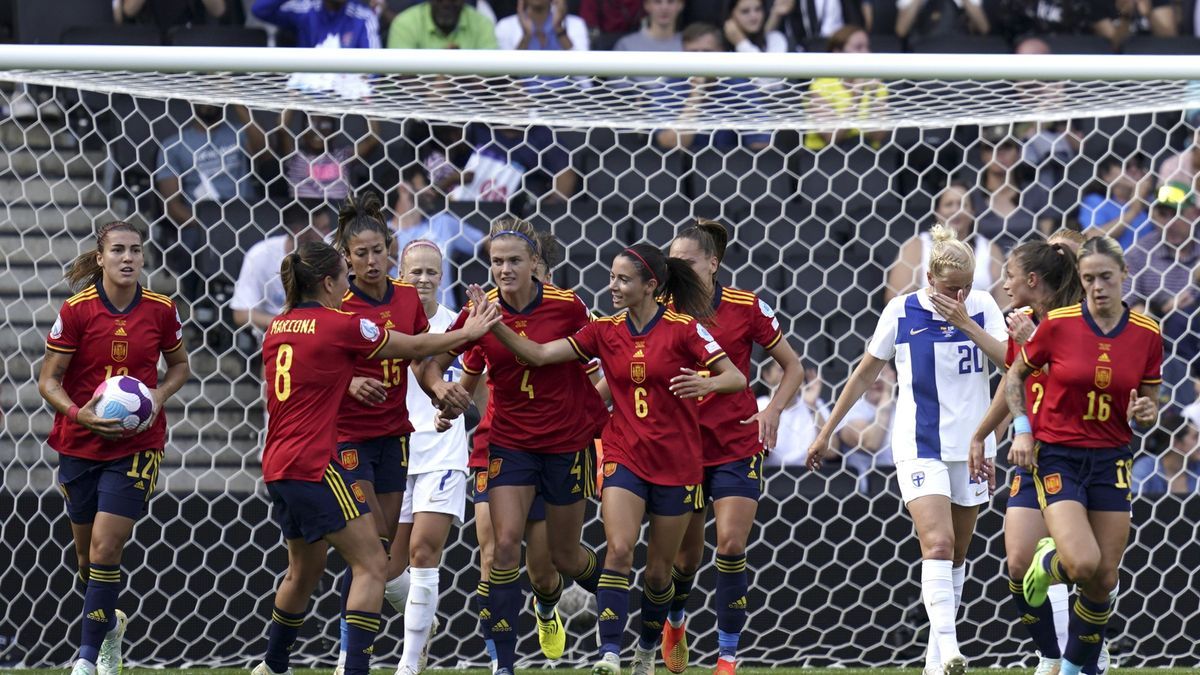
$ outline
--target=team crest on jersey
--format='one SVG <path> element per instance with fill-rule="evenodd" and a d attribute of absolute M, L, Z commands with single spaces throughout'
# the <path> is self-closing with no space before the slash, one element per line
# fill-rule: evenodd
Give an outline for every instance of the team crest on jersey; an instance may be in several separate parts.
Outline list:
<path fill-rule="evenodd" d="M 360 318 L 360 333 L 368 342 L 374 342 L 380 338 L 380 328 L 372 321 L 365 318 Z"/>
<path fill-rule="evenodd" d="M 603 472 L 605 477 L 611 477 L 615 473 L 618 466 L 616 462 L 605 462 Z"/>
<path fill-rule="evenodd" d="M 644 382 L 646 377 L 646 365 L 642 362 L 632 362 L 630 368 L 631 379 L 635 383 L 640 384 Z"/>
<path fill-rule="evenodd" d="M 1111 384 L 1112 376 L 1112 371 L 1110 367 L 1100 366 L 1095 367 L 1095 374 L 1094 381 L 1097 388 L 1106 389 Z"/>
<path fill-rule="evenodd" d="M 1021 482 L 1021 475 L 1016 475 L 1013 479 L 1010 490 L 1010 497 L 1017 495 L 1019 491 Z"/>
<path fill-rule="evenodd" d="M 503 460 L 500 458 L 490 459 L 487 475 L 490 480 L 496 477 L 500 474 Z"/>
<path fill-rule="evenodd" d="M 1062 490 L 1062 483 L 1061 474 L 1055 473 L 1046 476 L 1043 481 L 1045 492 L 1052 495 L 1057 494 Z"/>
<path fill-rule="evenodd" d="M 111 358 L 117 362 L 124 362 L 128 355 L 128 341 L 118 341 L 114 340 L 111 345 Z"/>
<path fill-rule="evenodd" d="M 925 480 L 925 473 L 922 471 L 918 471 L 911 474 L 911 479 L 914 486 L 918 488 L 922 486 Z"/>
<path fill-rule="evenodd" d="M 59 316 L 54 323 L 50 331 L 49 336 L 53 339 L 57 339 L 61 338 L 63 331 L 63 326 L 61 316 Z"/>
<path fill-rule="evenodd" d="M 348 470 L 355 470 L 359 465 L 359 457 L 357 449 L 347 449 L 340 452 L 340 461 L 343 467 Z"/>
<path fill-rule="evenodd" d="M 488 472 L 484 471 L 480 471 L 476 473 L 475 480 L 475 493 L 480 494 L 486 492 L 488 481 Z"/>
<path fill-rule="evenodd" d="M 366 501 L 365 494 L 357 481 L 351 484 L 351 490 L 356 500 L 360 503 L 365 503 Z"/>

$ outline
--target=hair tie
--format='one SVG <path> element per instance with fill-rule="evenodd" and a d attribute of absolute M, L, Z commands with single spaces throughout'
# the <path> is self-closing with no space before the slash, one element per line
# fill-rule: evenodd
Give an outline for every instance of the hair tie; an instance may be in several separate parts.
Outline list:
<path fill-rule="evenodd" d="M 401 258 L 403 258 L 410 249 L 417 248 L 422 246 L 431 248 L 436 251 L 439 255 L 443 255 L 441 249 L 434 243 L 428 240 L 418 239 L 409 242 L 404 248 L 401 253 Z"/>
<path fill-rule="evenodd" d="M 533 252 L 538 253 L 539 249 L 538 245 L 528 236 L 518 231 L 512 230 L 503 230 L 492 235 L 493 238 L 506 235 L 516 236 L 525 241 Z"/>
<path fill-rule="evenodd" d="M 641 255 L 631 248 L 626 248 L 625 252 L 637 258 L 655 281 L 660 283 L 653 269 Z"/>

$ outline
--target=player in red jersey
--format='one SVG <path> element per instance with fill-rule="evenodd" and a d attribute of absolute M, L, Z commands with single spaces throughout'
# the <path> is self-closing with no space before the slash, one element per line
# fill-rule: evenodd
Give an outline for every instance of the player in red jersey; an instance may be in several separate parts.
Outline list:
<path fill-rule="evenodd" d="M 495 413 L 490 421 L 487 490 L 494 538 L 493 563 L 488 575 L 488 601 L 492 633 L 497 652 L 498 672 L 512 672 L 515 662 L 517 617 L 522 603 L 518 577 L 522 541 L 531 506 L 538 493 L 545 499 L 547 528 L 557 535 L 548 543 L 555 568 L 593 592 L 599 576 L 595 553 L 580 543 L 586 500 L 593 492 L 593 441 L 596 411 L 602 404 L 582 365 L 568 362 L 539 369 L 517 359 L 491 334 L 448 354 L 437 356 L 422 369 L 423 387 L 437 400 L 444 401 L 452 388 L 465 398 L 465 391 L 442 378 L 455 356 L 479 346 L 487 368 Z M 493 224 L 490 234 L 491 271 L 497 287 L 486 295 L 500 307 L 504 323 L 536 339 L 551 340 L 573 334 L 589 322 L 588 312 L 576 295 L 533 278 L 539 258 L 535 229 L 525 221 L 504 217 Z M 549 589 L 533 585 L 539 642 L 546 658 L 557 659 L 565 647 L 565 633 L 556 607 L 565 583 L 557 575 Z M 454 325 L 460 325 L 468 313 L 464 311 Z"/>
<path fill-rule="evenodd" d="M 276 593 L 265 660 L 254 669 L 253 675 L 288 672 L 288 654 L 303 622 L 308 601 L 325 567 L 327 548 L 331 544 L 346 560 L 355 575 L 342 613 L 348 625 L 348 654 L 345 671 L 349 675 L 366 675 L 372 643 L 379 628 L 387 556 L 379 544 L 375 522 L 359 516 L 369 512 L 365 493 L 337 457 L 337 415 L 359 359 L 413 359 L 444 351 L 483 334 L 500 316 L 493 308 L 478 308 L 464 323 L 463 329 L 443 334 L 408 335 L 380 328 L 368 318 L 339 310 L 349 286 L 346 261 L 334 248 L 322 243 L 307 243 L 284 259 L 280 272 L 287 297 L 285 311 L 270 323 L 263 345 L 269 421 L 262 465 L 275 519 L 283 532 L 289 555 L 289 568 Z"/>
<path fill-rule="evenodd" d="M 1076 233 L 1079 242 L 1058 233 L 1045 242 L 1037 241 L 1026 242 L 1013 250 L 1004 265 L 1003 287 L 1016 309 L 1008 317 L 1009 335 L 1005 363 L 1008 368 L 1019 357 L 1021 347 L 1050 310 L 1076 305 L 1083 299 L 1076 258 L 1083 236 Z M 1066 634 L 1066 588 L 1059 586 L 1063 594 L 1052 592 L 1052 604 L 1033 609 L 1024 600 L 1023 579 L 1037 542 L 1048 534 L 1037 499 L 1031 475 L 1020 465 L 1014 467 L 1004 518 L 1004 533 L 1010 595 L 1017 607 L 1016 617 L 1030 635 L 1039 653 L 1039 671 L 1048 673 L 1060 667 L 1062 643 Z M 1008 415 L 1002 381 L 991 406 L 971 440 L 968 471 L 977 476 L 985 476 L 990 467 L 985 464 L 985 439 L 997 429 Z M 1026 397 L 1033 402 L 1029 415 L 1031 426 L 1036 429 L 1041 400 L 1045 392 L 1044 374 L 1039 370 L 1026 379 Z"/>
<path fill-rule="evenodd" d="M 79 652 L 72 671 L 74 675 L 115 674 L 121 670 L 121 643 L 127 618 L 116 606 L 121 584 L 120 564 L 124 547 L 138 518 L 144 514 L 157 481 L 166 438 L 166 418 L 161 408 L 189 378 L 188 354 L 183 347 L 181 323 L 172 300 L 140 286 L 144 237 L 140 230 L 127 222 L 113 221 L 97 231 L 97 248 L 77 256 L 64 278 L 77 293 L 65 302 L 47 338 L 45 356 L 39 378 L 39 391 L 56 413 L 48 444 L 59 453 L 58 482 L 65 499 L 77 556 L 80 582 L 86 586 Z M 155 420 L 147 430 L 134 436 L 124 436 L 119 420 L 99 418 L 93 392 L 106 378 L 126 374 L 143 382 L 152 392 Z M 160 382 L 157 366 L 161 353 L 167 365 L 166 373 Z"/>
<path fill-rule="evenodd" d="M 1097 656 L 1113 604 L 1110 593 L 1117 585 L 1118 567 L 1130 533 L 1131 420 L 1147 426 L 1156 420 L 1163 345 L 1157 322 L 1125 307 L 1120 299 L 1127 270 L 1120 245 L 1109 237 L 1098 237 L 1085 242 L 1079 254 L 1079 267 L 1086 298 L 1081 304 L 1050 311 L 1009 371 L 1004 391 L 1015 421 L 1010 460 L 1030 471 L 1050 536 L 1039 542 L 1024 581 L 1024 596 L 1030 607 L 1041 607 L 1051 583 L 1075 583 L 1078 591 L 1070 619 L 1068 638 L 1060 673 L 1076 675 Z M 1034 371 L 1048 367 L 1035 431 L 1028 420 L 1025 381 Z"/>
<path fill-rule="evenodd" d="M 713 311 L 702 281 L 683 260 L 669 259 L 649 244 L 636 244 L 613 259 L 609 288 L 619 316 L 596 320 L 568 338 L 541 344 L 518 335 L 505 325 L 492 330 L 521 360 L 539 366 L 579 359 L 599 358 L 613 400 L 613 413 L 601 436 L 605 453 L 602 509 L 607 545 L 597 598 L 600 657 L 592 669 L 598 675 L 617 675 L 620 671 L 620 649 L 627 620 L 630 572 L 644 514 L 651 514 L 641 613 L 641 635 L 634 655 L 633 672 L 650 672 L 673 593 L 671 569 L 696 504 L 702 502 L 703 469 L 698 405 L 686 399 L 744 390 L 747 380 L 694 316 L 709 317 Z M 659 303 L 669 297 L 684 315 Z M 711 378 L 696 372 L 708 367 Z"/>
<path fill-rule="evenodd" d="M 389 551 L 396 534 L 406 484 L 410 435 L 413 430 L 406 402 L 409 363 L 402 359 L 359 359 L 348 397 L 343 398 L 337 420 L 339 461 L 353 476 L 365 495 L 385 551 Z M 376 195 L 369 191 L 362 196 L 348 198 L 340 210 L 333 243 L 346 257 L 353 274 L 341 310 L 355 313 L 376 323 L 381 328 L 411 335 L 421 334 L 429 330 L 429 324 L 415 287 L 387 277 L 392 239 Z M 348 627 L 344 621 L 340 625 L 341 645 L 335 675 L 339 675 L 346 661 Z M 348 569 L 342 578 L 342 600 L 348 598 L 353 573 Z"/>
<path fill-rule="evenodd" d="M 757 343 L 782 367 L 783 377 L 765 410 L 759 412 L 756 400 L 749 388 L 734 393 L 702 398 L 699 403 L 704 468 L 704 497 L 714 503 L 717 535 L 715 605 L 720 644 L 717 672 L 735 672 L 736 651 L 747 614 L 746 545 L 755 517 L 764 479 L 764 449 L 774 448 L 781 413 L 793 400 L 805 377 L 800 361 L 783 334 L 773 309 L 753 293 L 720 285 L 716 278 L 729 236 L 724 226 L 718 222 L 701 219 L 681 231 L 671 243 L 669 255 L 688 263 L 702 281 L 711 299 L 714 315 L 707 326 L 736 367 L 749 380 L 750 354 Z M 687 598 L 704 553 L 707 504 L 698 504 L 672 570 L 676 592 L 667 621 L 663 626 L 662 655 L 669 671 L 682 674 L 689 662 L 685 623 Z"/>

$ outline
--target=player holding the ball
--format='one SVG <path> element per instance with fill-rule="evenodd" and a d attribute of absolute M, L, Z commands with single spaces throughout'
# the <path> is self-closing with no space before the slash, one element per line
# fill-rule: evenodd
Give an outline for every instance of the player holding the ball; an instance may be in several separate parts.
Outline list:
<path fill-rule="evenodd" d="M 77 256 L 64 277 L 76 294 L 64 303 L 48 337 L 39 382 L 39 393 L 57 411 L 48 444 L 59 453 L 58 481 L 67 505 L 78 561 L 80 584 L 86 588 L 79 651 L 71 675 L 118 674 L 121 666 L 121 643 L 127 618 L 116 606 L 121 584 L 120 566 L 123 548 L 155 488 L 166 437 L 166 419 L 160 412 L 165 402 L 180 389 L 189 376 L 187 353 L 183 347 L 181 322 L 171 299 L 142 287 L 139 280 L 144 265 L 142 232 L 131 224 L 115 220 L 98 229 L 96 249 Z M 168 368 L 160 383 L 157 365 L 161 353 Z M 103 403 L 106 409 L 98 413 L 97 403 Z"/>

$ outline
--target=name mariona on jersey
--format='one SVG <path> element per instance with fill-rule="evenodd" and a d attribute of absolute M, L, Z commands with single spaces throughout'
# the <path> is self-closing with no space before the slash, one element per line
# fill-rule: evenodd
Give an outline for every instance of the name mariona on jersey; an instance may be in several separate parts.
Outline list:
<path fill-rule="evenodd" d="M 287 333 L 316 334 L 317 319 L 289 319 L 287 320 L 276 320 L 271 323 L 270 334 Z"/>

